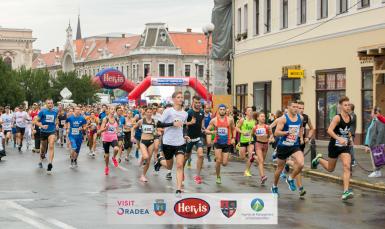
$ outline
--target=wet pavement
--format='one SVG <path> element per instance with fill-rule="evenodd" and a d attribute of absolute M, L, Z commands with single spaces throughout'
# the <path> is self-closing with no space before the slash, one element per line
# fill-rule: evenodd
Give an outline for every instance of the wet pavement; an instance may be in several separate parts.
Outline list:
<path fill-rule="evenodd" d="M 106 177 L 103 173 L 104 168 L 102 153 L 98 153 L 95 159 L 89 158 L 86 149 L 82 149 L 79 160 L 79 169 L 69 169 L 69 155 L 66 150 L 57 147 L 55 156 L 53 174 L 48 176 L 45 171 L 37 168 L 38 155 L 30 152 L 19 153 L 13 149 L 8 149 L 8 156 L 0 162 L 0 170 L 2 175 L 0 185 L 0 228 L 21 228 L 118 228 L 234 228 L 234 225 L 176 225 L 172 226 L 164 225 L 156 226 L 108 225 L 106 212 L 107 206 L 106 193 L 118 192 L 135 193 L 174 193 L 175 180 L 169 181 L 165 180 L 166 170 L 161 170 L 157 175 L 150 167 L 148 184 L 141 183 L 138 179 L 140 174 L 137 160 L 133 157 L 129 163 L 123 162 L 120 169 L 111 167 L 110 175 Z M 366 190 L 354 189 L 355 198 L 344 203 L 340 199 L 342 188 L 339 184 L 315 178 L 305 178 L 304 185 L 308 194 L 304 200 L 299 199 L 298 193 L 289 191 L 285 182 L 280 182 L 279 214 L 278 225 L 263 225 L 235 226 L 241 228 L 372 228 L 383 228 L 385 224 L 385 194 Z M 222 185 L 215 184 L 215 175 L 214 164 L 205 161 L 203 174 L 204 183 L 197 186 L 192 179 L 194 173 L 194 169 L 186 169 L 185 191 L 191 193 L 201 192 L 210 193 L 269 193 L 272 182 L 272 170 L 268 170 L 267 174 L 269 178 L 265 187 L 260 185 L 256 166 L 252 168 L 253 177 L 249 178 L 243 177 L 244 164 L 239 162 L 230 162 L 228 166 L 222 170 Z"/>

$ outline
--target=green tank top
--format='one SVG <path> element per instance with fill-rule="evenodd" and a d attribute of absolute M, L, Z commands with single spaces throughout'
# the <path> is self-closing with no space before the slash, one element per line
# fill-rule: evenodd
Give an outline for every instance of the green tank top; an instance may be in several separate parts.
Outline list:
<path fill-rule="evenodd" d="M 246 132 L 245 131 L 249 132 L 249 135 L 244 136 L 246 135 L 241 134 L 240 138 L 240 142 L 243 143 L 248 143 L 252 141 L 253 139 L 253 137 L 251 133 L 256 124 L 256 121 L 254 119 L 250 120 L 247 120 L 246 117 L 243 121 L 241 128 L 240 128 L 242 132 Z"/>

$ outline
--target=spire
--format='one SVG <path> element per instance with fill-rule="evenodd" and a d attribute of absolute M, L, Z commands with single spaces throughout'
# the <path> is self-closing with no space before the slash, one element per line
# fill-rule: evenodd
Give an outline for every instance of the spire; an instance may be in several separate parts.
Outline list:
<path fill-rule="evenodd" d="M 76 40 L 82 39 L 81 31 L 80 20 L 80 15 L 78 15 L 78 22 L 77 27 Z"/>

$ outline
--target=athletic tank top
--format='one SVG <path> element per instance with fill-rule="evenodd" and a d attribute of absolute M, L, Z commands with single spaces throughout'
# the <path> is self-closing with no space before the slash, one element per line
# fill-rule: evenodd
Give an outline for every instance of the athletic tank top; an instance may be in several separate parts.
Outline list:
<path fill-rule="evenodd" d="M 114 123 L 110 123 L 107 117 L 106 129 L 103 133 L 103 141 L 106 142 L 111 142 L 115 140 L 118 140 L 117 134 L 118 128 L 118 124 L 115 119 Z"/>
<path fill-rule="evenodd" d="M 347 124 L 343 119 L 341 114 L 338 114 L 340 118 L 338 125 L 337 124 L 333 131 L 336 135 L 345 139 L 348 143 L 349 144 L 350 135 L 351 127 L 351 118 L 349 114 L 349 121 Z M 336 145 L 334 146 L 341 147 L 346 147 L 346 145 L 341 145 L 337 139 L 331 138 L 331 142 Z"/>
<path fill-rule="evenodd" d="M 208 127 L 211 120 L 211 114 L 210 113 L 206 115 L 205 113 L 204 122 L 205 128 L 207 128 Z"/>
<path fill-rule="evenodd" d="M 221 121 L 218 115 L 217 121 L 217 125 L 216 130 L 217 130 L 217 134 L 215 137 L 214 142 L 221 145 L 229 145 L 230 143 L 230 129 L 227 116 L 225 116 L 224 121 Z"/>
<path fill-rule="evenodd" d="M 132 126 L 133 128 L 133 123 L 131 119 L 128 119 L 128 121 L 124 127 L 124 132 L 127 132 L 125 133 L 130 132 L 131 132 Z"/>
<path fill-rule="evenodd" d="M 145 120 L 147 119 L 143 119 L 142 126 L 142 133 L 145 134 L 154 134 L 155 130 L 155 122 L 152 118 L 151 123 L 149 123 Z"/>
<path fill-rule="evenodd" d="M 240 128 L 242 132 L 246 132 L 245 131 L 249 133 L 248 135 L 241 134 L 240 138 L 240 142 L 243 143 L 247 143 L 252 141 L 253 139 L 252 135 L 252 131 L 256 124 L 256 121 L 253 119 L 249 120 L 248 121 L 246 117 L 243 121 L 241 128 Z"/>
<path fill-rule="evenodd" d="M 299 132 L 302 124 L 300 115 L 298 113 L 297 115 L 297 119 L 295 122 L 291 121 L 288 115 L 286 114 L 285 113 L 286 122 L 282 131 L 288 131 L 289 133 L 288 135 L 284 136 L 281 137 L 278 143 L 279 146 L 299 146 L 300 142 L 299 141 Z"/>

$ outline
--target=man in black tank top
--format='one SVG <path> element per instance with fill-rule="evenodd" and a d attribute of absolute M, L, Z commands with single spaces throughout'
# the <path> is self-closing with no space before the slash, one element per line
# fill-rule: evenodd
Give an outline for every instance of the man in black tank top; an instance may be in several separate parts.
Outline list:
<path fill-rule="evenodd" d="M 329 172 L 333 172 L 336 166 L 337 160 L 339 158 L 341 159 L 343 166 L 343 173 L 342 177 L 343 181 L 343 191 L 342 200 L 353 198 L 353 192 L 349 189 L 350 179 L 351 156 L 350 151 L 350 146 L 352 145 L 351 130 L 351 119 L 349 114 L 350 104 L 348 97 L 342 97 L 339 102 L 341 113 L 335 116 L 332 121 L 327 131 L 331 137 L 328 148 L 328 154 L 329 160 L 324 160 L 322 154 L 318 154 L 312 163 L 315 168 L 319 163 L 323 167 Z"/>

